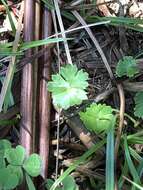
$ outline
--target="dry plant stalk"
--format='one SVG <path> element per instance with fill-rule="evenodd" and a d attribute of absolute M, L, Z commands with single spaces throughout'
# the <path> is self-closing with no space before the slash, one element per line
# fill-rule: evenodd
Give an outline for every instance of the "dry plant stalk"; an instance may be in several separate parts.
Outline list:
<path fill-rule="evenodd" d="M 32 132 L 33 124 L 33 117 L 32 119 L 33 112 L 32 114 L 33 108 L 33 66 L 29 61 L 23 68 L 22 73 L 21 92 L 21 101 L 20 112 L 22 117 L 21 121 L 20 136 L 20 140 L 22 145 L 26 150 L 27 155 L 28 155 L 33 152 L 32 147 L 33 147 L 32 142 L 33 144 L 32 140 L 33 130 Z M 27 42 L 34 40 L 34 36 L 33 32 L 34 30 L 35 6 L 35 2 L 32 0 L 25 0 L 25 5 L 24 14 L 25 12 L 24 19 L 24 40 Z M 30 49 L 24 54 L 27 56 L 31 56 L 32 54 L 32 50 Z"/>
<path fill-rule="evenodd" d="M 49 148 L 49 141 L 50 121 L 50 117 L 51 103 L 51 99 L 50 94 L 47 90 L 47 80 L 50 80 L 50 76 L 51 60 L 51 53 L 50 49 L 47 49 L 47 50 L 43 56 L 42 61 L 43 62 L 39 61 L 39 65 L 38 72 L 39 70 L 38 77 L 39 77 L 38 81 L 38 85 L 39 103 L 38 115 L 39 123 L 38 121 L 39 129 L 39 154 L 41 157 L 43 161 L 43 165 L 42 172 L 41 174 L 43 178 L 46 178 L 48 174 L 48 168 Z M 45 7 L 44 6 L 43 17 L 43 25 L 42 38 L 47 38 L 51 33 L 52 27 L 52 23 L 51 14 L 49 10 Z"/>

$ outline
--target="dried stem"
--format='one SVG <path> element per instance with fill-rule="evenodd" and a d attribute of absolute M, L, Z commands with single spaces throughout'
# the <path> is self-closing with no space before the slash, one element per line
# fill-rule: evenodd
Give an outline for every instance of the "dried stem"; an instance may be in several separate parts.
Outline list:
<path fill-rule="evenodd" d="M 68 64 L 72 64 L 72 61 L 69 48 L 68 43 L 66 39 L 66 38 L 63 22 L 61 16 L 60 9 L 59 8 L 58 1 L 56 0 L 54 0 L 55 8 L 58 20 L 62 35 L 63 38 L 65 38 L 64 45 L 65 47 L 65 51 L 67 56 Z"/>
<path fill-rule="evenodd" d="M 120 142 L 122 131 L 124 123 L 124 119 L 125 107 L 125 99 L 124 92 L 123 88 L 121 84 L 118 84 L 117 86 L 119 94 L 120 100 L 120 105 L 119 120 L 119 124 L 117 134 L 115 145 L 115 166 L 117 166 L 117 161 L 118 153 Z M 115 190 L 118 190 L 117 178 L 117 174 L 115 172 Z M 116 168 L 115 171 L 117 171 Z"/>
<path fill-rule="evenodd" d="M 39 75 L 39 81 L 38 79 L 39 85 L 39 110 L 38 114 L 39 120 L 39 153 L 43 161 L 43 167 L 42 172 L 41 174 L 43 178 L 46 178 L 48 174 L 48 169 L 49 141 L 50 114 L 51 104 L 51 99 L 50 94 L 47 90 L 47 80 L 50 80 L 50 76 L 51 60 L 51 52 L 48 48 L 44 55 L 42 61 L 40 61 L 38 70 L 39 72 L 38 77 Z M 48 37 L 51 33 L 52 22 L 51 18 L 51 14 L 47 8 L 45 7 L 44 6 L 43 17 L 43 25 L 42 38 L 44 38 Z"/>
<path fill-rule="evenodd" d="M 32 151 L 32 146 L 33 148 L 32 141 L 32 131 L 33 123 L 32 125 L 33 119 L 32 118 L 33 112 L 32 114 L 33 98 L 33 67 L 31 63 L 29 61 L 23 68 L 22 73 L 21 92 L 21 103 L 20 112 L 22 117 L 21 121 L 20 138 L 21 144 L 25 147 L 27 155 L 29 155 Z M 28 42 L 35 39 L 33 33 L 34 29 L 35 7 L 35 2 L 32 0 L 25 0 L 25 7 L 24 14 L 25 12 L 24 19 L 24 39 L 27 43 Z M 26 51 L 26 56 L 31 56 L 32 54 L 32 50 L 30 49 Z"/>

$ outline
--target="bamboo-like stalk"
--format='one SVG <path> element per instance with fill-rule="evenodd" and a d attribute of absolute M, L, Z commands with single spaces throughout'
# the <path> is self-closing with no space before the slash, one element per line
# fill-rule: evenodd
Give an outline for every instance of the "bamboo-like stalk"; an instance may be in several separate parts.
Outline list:
<path fill-rule="evenodd" d="M 38 138 L 38 128 L 39 126 L 37 124 L 38 117 L 37 113 L 38 105 L 37 93 L 38 83 L 38 58 L 34 60 L 33 67 L 33 78 L 34 82 L 33 97 L 33 151 L 36 152 L 37 152 Z M 39 40 L 40 36 L 40 24 L 41 14 L 40 16 L 41 10 L 41 5 L 40 0 L 38 0 L 36 1 L 35 10 L 35 40 Z M 39 52 L 38 51 L 38 46 L 35 50 L 35 53 Z"/>
<path fill-rule="evenodd" d="M 33 67 L 31 63 L 30 62 L 24 66 L 22 72 L 21 92 L 21 102 L 20 111 L 22 118 L 21 120 L 20 137 L 21 144 L 25 147 L 27 155 L 29 155 L 32 151 L 32 146 L 33 148 L 32 141 L 32 136 L 33 118 L 32 120 L 33 110 Z M 34 40 L 34 35 L 33 30 L 34 32 L 35 5 L 35 1 L 33 0 L 25 0 L 25 7 L 24 14 L 25 12 L 24 19 L 24 40 L 27 42 Z M 32 50 L 30 49 L 26 51 L 26 56 L 28 56 L 32 55 Z"/>
<path fill-rule="evenodd" d="M 41 174 L 43 178 L 46 178 L 48 174 L 48 165 L 49 145 L 49 134 L 50 120 L 50 116 L 51 100 L 50 95 L 47 90 L 47 80 L 51 79 L 50 78 L 50 68 L 51 62 L 50 60 L 51 56 L 50 49 L 48 49 L 45 53 L 42 60 L 39 61 L 39 69 L 38 67 L 39 74 L 38 72 L 39 80 L 39 113 L 38 117 L 39 121 L 39 153 L 43 161 L 43 167 L 42 172 Z M 44 38 L 48 37 L 51 33 L 51 25 L 52 27 L 51 18 L 51 14 L 47 8 L 45 7 L 44 6 L 43 16 L 42 14 L 43 19 L 42 28 L 42 38 Z"/>

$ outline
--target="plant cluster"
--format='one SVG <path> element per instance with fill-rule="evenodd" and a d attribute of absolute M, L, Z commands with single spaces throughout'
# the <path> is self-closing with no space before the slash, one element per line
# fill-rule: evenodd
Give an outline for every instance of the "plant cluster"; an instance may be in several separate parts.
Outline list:
<path fill-rule="evenodd" d="M 116 116 L 112 111 L 118 111 L 105 104 L 99 104 L 93 103 L 83 111 L 79 113 L 80 118 L 88 130 L 97 134 L 107 134 L 106 143 L 106 190 L 113 190 L 115 183 L 114 178 L 115 180 L 114 171 L 114 154 L 115 149 L 114 144 L 115 144 L 114 139 L 115 134 L 114 133 L 114 129 L 116 125 Z M 57 107 L 61 109 L 67 109 L 72 106 L 81 104 L 83 100 L 87 99 L 87 94 L 86 89 L 88 85 L 87 81 L 88 79 L 88 74 L 82 70 L 78 71 L 77 67 L 74 65 L 67 65 L 61 68 L 59 74 L 53 75 L 52 80 L 48 84 L 48 91 L 52 92 L 53 104 Z M 128 163 L 129 170 L 132 176 L 133 176 L 134 182 L 130 181 L 131 184 L 133 184 L 133 190 L 135 185 L 140 188 L 140 184 L 141 184 L 138 172 L 136 170 L 131 158 L 130 153 L 134 157 L 133 150 L 128 146 L 128 142 L 135 142 L 139 141 L 140 134 L 135 135 L 123 136 L 123 140 L 124 142 L 123 146 L 125 150 L 125 158 L 126 156 L 125 164 L 125 168 Z M 133 57 L 127 56 L 120 60 L 118 64 L 116 69 L 116 73 L 119 77 L 126 76 L 130 78 L 134 76 L 140 72 L 137 66 L 136 61 Z M 143 96 L 143 92 L 138 92 L 135 96 L 135 116 L 143 117 L 143 105 L 142 100 Z M 59 183 L 48 181 L 53 184 L 50 190 L 55 190 Z M 124 180 L 120 177 L 119 186 L 122 186 Z M 134 122 L 134 119 L 129 118 Z"/>
<path fill-rule="evenodd" d="M 31 154 L 27 159 L 26 156 L 25 149 L 21 146 L 19 145 L 14 148 L 13 148 L 11 144 L 8 140 L 2 139 L 4 140 L 0 140 L 0 189 L 3 190 L 10 190 L 15 188 L 21 184 L 22 184 L 23 180 L 25 179 L 29 188 L 29 190 L 35 187 L 32 181 L 31 177 L 35 177 L 41 174 L 41 168 L 42 164 L 40 156 L 37 154 Z"/>

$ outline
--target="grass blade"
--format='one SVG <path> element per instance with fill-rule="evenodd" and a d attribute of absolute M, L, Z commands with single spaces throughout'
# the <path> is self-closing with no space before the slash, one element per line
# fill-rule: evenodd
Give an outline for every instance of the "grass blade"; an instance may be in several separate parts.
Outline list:
<path fill-rule="evenodd" d="M 129 175 L 128 174 L 128 165 L 126 159 L 125 162 L 121 172 L 121 175 L 118 182 L 119 189 L 122 189 L 123 187 L 124 181 L 125 181 L 122 176 L 124 175 L 125 176 Z"/>
<path fill-rule="evenodd" d="M 8 67 L 6 76 L 4 80 L 0 96 L 0 112 L 2 111 L 3 105 L 6 99 L 9 97 L 11 89 L 11 85 L 12 83 L 15 70 L 16 62 L 16 56 L 12 56 L 11 62 L 10 62 Z M 22 23 L 24 11 L 24 2 L 22 2 L 21 7 L 20 14 L 18 22 L 18 25 L 16 33 L 14 42 L 13 43 L 13 48 L 12 50 L 14 53 L 17 52 L 19 40 L 20 40 L 20 36 L 22 27 Z"/>
<path fill-rule="evenodd" d="M 90 22 L 101 21 L 111 21 L 107 24 L 114 26 L 125 26 L 129 29 L 135 30 L 136 31 L 143 32 L 143 28 L 139 25 L 143 24 L 143 20 L 142 19 L 134 18 L 117 17 L 104 17 L 94 16 L 90 16 L 86 19 Z"/>
<path fill-rule="evenodd" d="M 107 136 L 107 140 L 106 155 L 106 190 L 114 190 L 114 128 L 112 127 L 108 133 Z"/>
<path fill-rule="evenodd" d="M 44 45 L 53 44 L 51 43 L 61 42 L 65 40 L 64 38 L 53 38 L 51 39 L 47 39 L 39 40 L 28 42 L 23 43 L 20 49 L 21 50 L 23 51 L 24 50 L 31 48 L 40 46 Z"/>
<path fill-rule="evenodd" d="M 4 1 L 6 0 L 1 0 L 6 9 L 6 13 L 7 12 L 10 23 L 12 30 L 15 36 L 16 30 L 12 17 L 11 14 L 9 10 L 9 8 L 6 2 Z"/>
<path fill-rule="evenodd" d="M 140 190 L 143 190 L 143 187 L 142 187 L 136 183 L 127 178 L 127 177 L 124 176 L 122 177 L 133 185 Z"/>
<path fill-rule="evenodd" d="M 129 169 L 132 176 L 134 180 L 134 182 L 138 183 L 136 184 L 141 184 L 141 182 L 137 171 L 132 161 L 129 150 L 127 142 L 127 138 L 125 135 L 124 140 L 124 146 L 125 154 Z"/>
<path fill-rule="evenodd" d="M 140 163 L 142 161 L 142 157 L 131 147 L 129 147 L 130 155 L 131 153 L 132 157 Z"/>
<path fill-rule="evenodd" d="M 143 158 L 139 165 L 137 169 L 139 176 L 142 177 L 143 173 Z"/>

